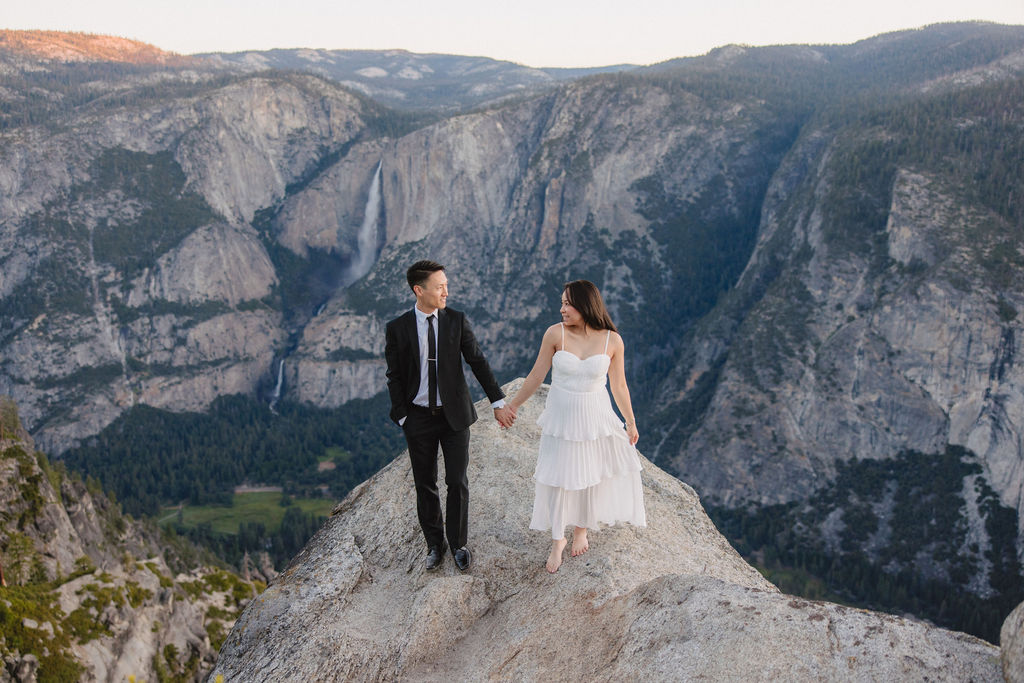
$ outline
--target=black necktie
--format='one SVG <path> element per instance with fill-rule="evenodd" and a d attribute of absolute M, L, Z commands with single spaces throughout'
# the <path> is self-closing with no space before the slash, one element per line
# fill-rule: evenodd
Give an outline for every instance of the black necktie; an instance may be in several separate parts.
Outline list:
<path fill-rule="evenodd" d="M 433 409 L 437 407 L 437 358 L 436 343 L 433 323 L 435 315 L 427 316 L 428 328 L 428 376 L 429 408 Z"/>

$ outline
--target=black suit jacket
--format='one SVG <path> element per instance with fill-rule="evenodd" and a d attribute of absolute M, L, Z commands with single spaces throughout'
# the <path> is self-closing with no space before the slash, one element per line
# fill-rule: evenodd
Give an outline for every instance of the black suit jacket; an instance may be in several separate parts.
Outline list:
<path fill-rule="evenodd" d="M 491 402 L 504 398 L 504 394 L 495 379 L 487 361 L 477 343 L 465 314 L 449 307 L 437 310 L 438 364 L 438 389 L 444 414 L 452 429 L 457 431 L 468 428 L 477 418 L 462 367 L 462 358 L 466 361 Z M 410 405 L 419 391 L 420 379 L 420 360 L 415 311 L 411 310 L 386 324 L 385 356 L 387 364 L 387 382 L 391 403 L 390 417 L 396 423 L 408 414 Z"/>

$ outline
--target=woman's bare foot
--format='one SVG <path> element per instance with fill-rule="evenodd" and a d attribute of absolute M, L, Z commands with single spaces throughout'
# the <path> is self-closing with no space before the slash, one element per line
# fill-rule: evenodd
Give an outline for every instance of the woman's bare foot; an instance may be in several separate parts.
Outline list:
<path fill-rule="evenodd" d="M 587 528 L 575 527 L 573 534 L 573 541 L 571 553 L 574 558 L 585 553 L 589 550 L 589 543 L 587 537 Z"/>
<path fill-rule="evenodd" d="M 550 573 L 556 573 L 562 562 L 562 553 L 567 543 L 567 539 L 563 538 L 561 539 L 553 540 L 550 554 L 546 564 L 547 571 Z"/>

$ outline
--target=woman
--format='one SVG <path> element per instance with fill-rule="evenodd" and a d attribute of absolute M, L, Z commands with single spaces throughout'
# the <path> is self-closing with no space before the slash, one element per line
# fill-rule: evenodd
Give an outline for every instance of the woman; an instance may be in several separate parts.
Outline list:
<path fill-rule="evenodd" d="M 535 476 L 536 492 L 530 529 L 551 530 L 553 544 L 545 567 L 551 574 L 558 570 L 567 541 L 564 532 L 566 525 L 574 526 L 571 556 L 578 556 L 588 551 L 587 529 L 597 529 L 599 523 L 628 522 L 638 526 L 646 526 L 640 472 L 642 468 L 635 447 L 639 437 L 624 371 L 624 344 L 609 315 L 597 287 L 587 280 L 578 280 L 565 285 L 561 300 L 562 322 L 547 328 L 534 366 L 516 395 L 507 402 L 515 412 L 537 390 L 551 368 L 552 380 L 544 411 L 538 419 L 542 433 Z M 613 411 L 605 388 L 606 380 L 625 423 L 625 428 Z"/>

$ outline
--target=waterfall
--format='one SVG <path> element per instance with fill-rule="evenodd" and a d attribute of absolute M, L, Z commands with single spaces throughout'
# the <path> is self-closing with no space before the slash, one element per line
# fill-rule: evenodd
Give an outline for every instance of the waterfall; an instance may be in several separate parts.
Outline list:
<path fill-rule="evenodd" d="M 378 227 L 380 208 L 380 181 L 382 166 L 382 159 L 378 164 L 369 189 L 364 215 L 364 219 L 358 233 L 355 255 L 342 280 L 342 286 L 347 286 L 361 278 L 368 273 L 374 262 L 376 255 L 378 236 Z"/>
<path fill-rule="evenodd" d="M 277 381 L 269 406 L 271 411 L 276 412 L 275 408 L 280 398 L 283 385 L 284 358 L 279 361 L 279 367 Z"/>

